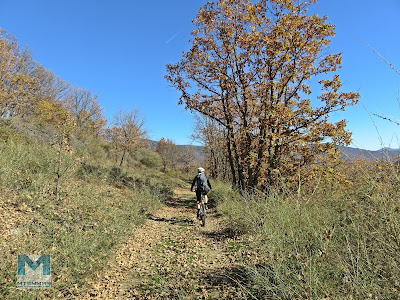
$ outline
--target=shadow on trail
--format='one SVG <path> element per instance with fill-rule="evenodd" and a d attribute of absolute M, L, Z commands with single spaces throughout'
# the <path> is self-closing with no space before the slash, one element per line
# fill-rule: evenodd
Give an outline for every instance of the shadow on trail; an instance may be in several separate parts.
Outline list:
<path fill-rule="evenodd" d="M 243 267 L 229 267 L 221 269 L 210 271 L 202 276 L 209 285 L 214 286 L 222 286 L 227 284 L 229 285 L 238 287 L 247 284 L 249 281 L 248 275 L 246 271 Z"/>
<path fill-rule="evenodd" d="M 164 200 L 164 204 L 169 207 L 178 208 L 191 209 L 195 210 L 197 201 L 196 200 L 196 195 L 195 193 L 191 193 L 189 194 L 185 194 L 181 195 L 177 198 L 178 197 L 173 197 L 166 200 Z M 209 198 L 208 203 L 209 210 L 210 209 L 215 208 L 216 204 L 214 200 Z M 218 218 L 218 215 L 214 216 Z"/>
<path fill-rule="evenodd" d="M 215 270 L 208 270 L 201 275 L 200 283 L 201 282 L 207 283 L 207 289 L 218 290 L 223 291 L 227 291 L 231 290 L 231 293 L 227 292 L 224 297 L 227 299 L 237 299 L 238 295 L 237 292 L 240 291 L 245 294 L 246 288 L 249 285 L 250 281 L 249 275 L 243 267 L 233 266 Z M 234 289 L 232 291 L 229 287 Z"/>
<path fill-rule="evenodd" d="M 194 225 L 194 221 L 191 219 L 183 217 L 173 217 L 169 219 L 165 218 L 162 218 L 154 216 L 151 214 L 147 214 L 146 217 L 151 220 L 159 222 L 165 222 L 174 225 Z"/>
<path fill-rule="evenodd" d="M 224 229 L 217 231 L 202 231 L 201 234 L 206 237 L 212 239 L 213 239 L 216 241 L 224 241 L 222 240 L 233 238 L 238 236 L 238 234 L 232 230 L 231 230 L 228 228 L 224 228 Z"/>
<path fill-rule="evenodd" d="M 165 201 L 166 206 L 176 208 L 195 209 L 196 201 L 195 197 L 196 196 L 188 198 L 188 197 L 171 198 L 166 200 Z"/>

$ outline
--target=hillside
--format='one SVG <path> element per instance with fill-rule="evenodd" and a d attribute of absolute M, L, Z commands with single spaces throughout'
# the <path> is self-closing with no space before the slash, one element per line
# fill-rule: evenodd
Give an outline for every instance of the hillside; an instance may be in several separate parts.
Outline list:
<path fill-rule="evenodd" d="M 344 146 L 338 146 L 338 148 L 342 151 L 343 155 L 342 158 L 351 161 L 360 158 L 366 158 L 366 159 L 371 161 L 377 159 L 392 157 L 394 158 L 400 154 L 400 149 L 385 148 L 379 149 L 381 150 L 372 151 L 363 149 Z"/>
<path fill-rule="evenodd" d="M 190 147 L 191 148 L 192 148 L 194 154 L 193 156 L 193 160 L 198 164 L 202 164 L 204 161 L 204 148 L 203 146 L 191 145 L 177 145 L 180 149 L 184 150 Z M 151 149 L 154 151 L 155 151 L 157 147 L 158 141 L 156 141 L 150 140 Z"/>
<path fill-rule="evenodd" d="M 140 225 L 145 223 L 147 219 L 146 215 L 154 212 L 162 206 L 162 202 L 172 196 L 172 187 L 182 184 L 177 178 L 166 178 L 160 170 L 160 165 L 153 163 L 154 157 L 150 150 L 141 151 L 138 158 L 130 157 L 122 167 L 119 166 L 120 153 L 116 152 L 103 141 L 97 140 L 90 136 L 73 134 L 68 143 L 74 146 L 61 150 L 51 142 L 57 136 L 50 127 L 42 126 L 23 120 L 12 119 L 0 121 L 0 233 L 3 237 L 0 243 L 0 251 L 3 255 L 0 265 L 0 299 L 75 299 L 89 287 L 87 282 L 96 272 L 100 272 L 113 257 L 115 249 Z M 49 254 L 52 259 L 52 290 L 16 290 L 17 254 Z"/>
<path fill-rule="evenodd" d="M 353 161 L 356 159 L 363 158 L 371 161 L 376 159 L 380 159 L 390 157 L 394 158 L 400 154 L 400 149 L 386 148 L 381 148 L 383 149 L 373 151 L 364 149 L 345 146 L 337 146 L 342 153 L 342 158 L 349 161 Z M 177 144 L 178 148 L 184 149 L 188 147 L 192 147 L 195 153 L 194 158 L 195 162 L 201 164 L 204 160 L 204 146 L 182 145 L 178 145 Z M 157 146 L 157 141 L 150 141 L 152 149 L 154 152 Z"/>

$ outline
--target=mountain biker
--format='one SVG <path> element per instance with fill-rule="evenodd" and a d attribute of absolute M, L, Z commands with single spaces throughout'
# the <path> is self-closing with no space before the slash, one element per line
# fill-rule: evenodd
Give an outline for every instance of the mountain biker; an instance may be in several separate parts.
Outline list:
<path fill-rule="evenodd" d="M 209 180 L 205 174 L 205 172 L 204 168 L 200 167 L 198 169 L 198 173 L 193 180 L 191 188 L 192 193 L 194 185 L 196 185 L 197 206 L 197 217 L 199 217 L 200 205 L 201 200 L 201 196 L 203 193 L 204 197 L 205 208 L 208 209 L 207 202 L 208 204 L 208 198 L 207 194 L 211 189 L 211 185 Z"/>

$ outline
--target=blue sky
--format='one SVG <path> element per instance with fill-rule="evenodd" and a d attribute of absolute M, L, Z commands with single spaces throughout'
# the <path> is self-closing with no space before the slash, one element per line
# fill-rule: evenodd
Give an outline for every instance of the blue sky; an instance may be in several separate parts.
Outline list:
<path fill-rule="evenodd" d="M 130 0 L 70 0 L 66 1 L 44 0 L 0 0 L 0 27 L 17 37 L 19 43 L 31 49 L 36 60 L 55 73 L 74 85 L 89 89 L 100 96 L 100 101 L 108 120 L 119 110 L 127 110 L 137 107 L 145 118 L 151 139 L 158 140 L 162 137 L 172 138 L 177 144 L 189 144 L 194 125 L 192 115 L 177 104 L 179 95 L 164 79 L 166 63 L 178 62 L 183 51 L 189 49 L 190 32 L 193 27 L 191 22 L 200 7 L 205 4 L 205 0 L 134 1 Z M 344 118 L 348 120 L 348 128 L 353 132 L 354 146 L 372 150 L 381 149 L 380 135 L 384 146 L 400 147 L 400 127 L 375 117 L 371 120 L 370 115 L 377 113 L 400 118 L 400 108 L 397 102 L 398 92 L 400 88 L 400 77 L 359 39 L 365 40 L 399 70 L 400 66 L 400 0 L 394 0 L 334 0 L 320 0 L 310 12 L 328 16 L 330 22 L 336 25 L 337 33 L 329 49 L 330 53 L 343 52 L 343 67 L 339 73 L 344 84 L 343 91 L 359 91 L 363 103 L 331 117 L 335 121 Z"/>

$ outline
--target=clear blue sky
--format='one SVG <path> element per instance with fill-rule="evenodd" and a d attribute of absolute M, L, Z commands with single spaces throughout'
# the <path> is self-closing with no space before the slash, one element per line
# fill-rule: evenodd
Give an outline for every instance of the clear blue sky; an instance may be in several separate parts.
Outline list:
<path fill-rule="evenodd" d="M 178 144 L 189 144 L 194 125 L 192 115 L 177 104 L 179 94 L 167 84 L 164 78 L 166 64 L 176 62 L 180 59 L 182 51 L 188 50 L 192 21 L 201 5 L 206 4 L 205 0 L 134 1 L 130 0 L 70 0 L 66 1 L 46 0 L 0 0 L 0 27 L 17 37 L 19 43 L 31 49 L 35 59 L 58 75 L 76 85 L 90 90 L 98 94 L 106 116 L 111 119 L 114 113 L 121 109 L 128 110 L 136 106 L 145 118 L 152 139 L 157 140 L 163 137 L 170 137 Z M 364 39 L 399 70 L 400 66 L 400 0 L 320 0 L 318 4 L 313 6 L 312 12 L 328 16 L 330 22 L 337 26 L 337 34 L 330 47 L 329 52 L 343 52 L 343 67 L 340 72 L 345 91 L 360 91 L 362 102 L 370 113 L 382 113 L 400 118 L 400 108 L 396 99 L 400 83 L 400 76 L 392 70 L 358 38 Z M 361 104 L 337 115 L 332 116 L 332 120 L 347 119 L 349 129 L 353 132 L 354 146 L 374 150 L 382 147 L 379 136 L 366 110 Z M 400 147 L 400 127 L 389 122 L 373 118 L 385 146 Z"/>

